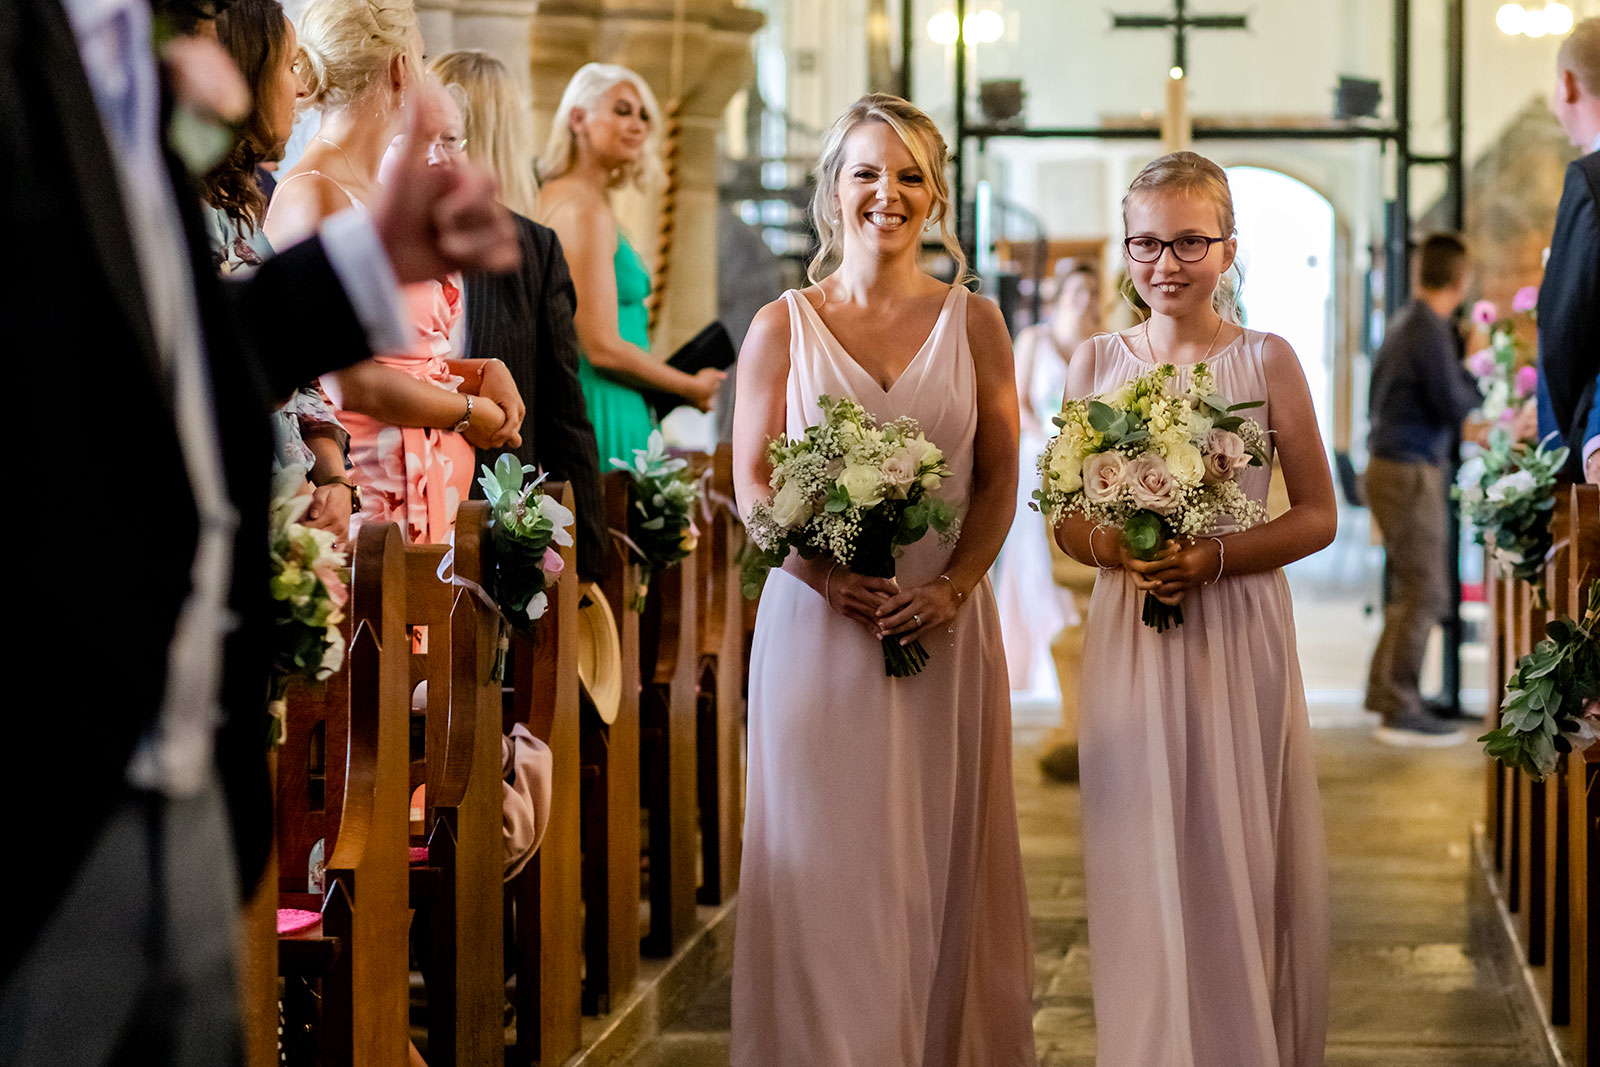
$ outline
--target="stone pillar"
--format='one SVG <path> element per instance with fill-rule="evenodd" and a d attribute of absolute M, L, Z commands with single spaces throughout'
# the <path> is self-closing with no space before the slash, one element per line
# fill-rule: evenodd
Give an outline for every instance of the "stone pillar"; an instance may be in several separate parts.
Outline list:
<path fill-rule="evenodd" d="M 573 72 L 588 61 L 615 63 L 634 69 L 649 83 L 664 110 L 678 104 L 677 180 L 673 200 L 675 226 L 664 282 L 665 302 L 651 348 L 663 357 L 716 317 L 717 135 L 726 103 L 749 81 L 753 62 L 748 39 L 764 22 L 763 14 L 727 0 L 534 0 L 530 77 L 536 144 L 542 147 L 560 97 Z M 652 272 L 658 267 L 662 198 L 619 193 L 615 204 L 619 220 Z M 681 7 L 684 22 L 675 21 Z"/>

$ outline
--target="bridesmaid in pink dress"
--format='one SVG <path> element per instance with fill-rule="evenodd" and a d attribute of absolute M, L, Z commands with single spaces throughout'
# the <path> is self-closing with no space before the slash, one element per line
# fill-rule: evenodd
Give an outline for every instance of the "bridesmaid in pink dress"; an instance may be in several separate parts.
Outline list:
<path fill-rule="evenodd" d="M 1324 835 L 1290 597 L 1282 566 L 1327 546 L 1336 530 L 1335 500 L 1311 399 L 1297 356 L 1281 338 L 1235 326 L 1226 292 L 1220 314 L 1213 297 L 1234 253 L 1232 204 L 1224 172 L 1198 154 L 1183 152 L 1156 159 L 1136 178 L 1124 203 L 1129 273 L 1153 315 L 1126 333 L 1094 336 L 1080 346 L 1069 365 L 1066 395 L 1078 397 L 1115 388 L 1158 363 L 1177 365 L 1176 390 L 1187 388 L 1194 364 L 1208 362 L 1220 392 L 1234 402 L 1265 401 L 1249 413 L 1268 430 L 1291 498 L 1288 512 L 1248 531 L 1216 530 L 1185 547 L 1171 541 L 1154 563 L 1127 557 L 1118 531 L 1070 518 L 1056 528 L 1060 546 L 1080 562 L 1102 566 L 1091 600 L 1081 700 L 1080 763 L 1091 968 L 1100 1067 L 1321 1067 L 1327 1021 L 1329 942 Z M 1184 606 L 1184 624 L 1162 633 L 1141 624 L 1145 592 Z M 1271 466 L 1243 469 L 1240 488 L 1264 505 Z"/>
<path fill-rule="evenodd" d="M 898 98 L 874 94 L 849 108 L 825 142 L 813 212 L 825 249 L 811 268 L 826 277 L 765 307 L 755 319 L 741 355 L 734 432 L 736 478 L 741 507 L 770 494 L 766 441 L 820 422 L 819 395 L 852 396 L 880 419 L 914 416 L 956 472 L 940 489 L 966 516 L 954 550 L 930 537 L 904 550 L 895 582 L 863 577 L 827 559 L 790 559 L 770 576 L 760 602 L 750 666 L 748 788 L 733 985 L 732 1064 L 739 1067 L 1028 1067 L 1036 1062 L 1031 1022 L 1032 956 L 1011 776 L 1010 712 L 1005 657 L 988 571 L 1010 524 L 1015 504 L 1018 420 L 1009 339 L 996 307 L 922 273 L 916 261 L 924 225 L 938 223 L 954 258 L 966 269 L 949 233 L 944 144 L 928 116 Z M 879 635 L 920 638 L 932 656 L 921 675 L 886 678 Z"/>

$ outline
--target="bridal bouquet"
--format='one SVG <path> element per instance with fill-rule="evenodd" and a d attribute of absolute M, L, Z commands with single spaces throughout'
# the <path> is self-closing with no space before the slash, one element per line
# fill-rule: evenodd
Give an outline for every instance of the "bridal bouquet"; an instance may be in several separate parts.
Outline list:
<path fill-rule="evenodd" d="M 669 455 L 660 430 L 651 432 L 647 448 L 636 450 L 633 464 L 613 458 L 612 465 L 627 472 L 633 482 L 628 534 L 630 546 L 640 564 L 641 575 L 632 606 L 635 612 L 643 612 L 650 582 L 654 574 L 684 559 L 697 547 L 699 534 L 692 515 L 702 499 L 702 486 L 686 472 L 687 460 Z"/>
<path fill-rule="evenodd" d="M 1554 505 L 1556 479 L 1569 454 L 1565 446 L 1547 450 L 1543 444 L 1530 448 L 1512 439 L 1509 431 L 1500 426 L 1491 432 L 1489 449 L 1462 465 L 1453 494 L 1461 503 L 1463 517 L 1474 525 L 1476 542 L 1486 546 L 1504 574 L 1532 584 L 1539 607 L 1547 605 L 1544 587 L 1545 558 L 1552 544 L 1550 520 Z"/>
<path fill-rule="evenodd" d="M 1503 695 L 1499 727 L 1479 738 L 1488 756 L 1541 780 L 1554 771 L 1561 752 L 1580 751 L 1600 737 L 1600 580 L 1589 585 L 1587 607 L 1580 621 L 1565 617 L 1551 621 L 1546 628 L 1547 637 L 1519 661 Z"/>
<path fill-rule="evenodd" d="M 1513 422 L 1520 408 L 1536 392 L 1537 378 L 1534 353 L 1517 335 L 1519 319 L 1534 319 L 1538 295 L 1537 287 L 1526 286 L 1513 295 L 1511 318 L 1500 318 L 1498 310 L 1491 301 L 1480 301 L 1473 306 L 1472 319 L 1476 324 L 1485 327 L 1489 334 L 1490 346 L 1468 356 L 1467 366 L 1484 398 L 1479 410 L 1485 420 L 1504 426 Z"/>
<path fill-rule="evenodd" d="M 288 682 L 297 677 L 312 681 L 323 681 L 342 668 L 346 646 L 340 628 L 348 596 L 346 552 L 336 548 L 334 533 L 304 525 L 300 522 L 313 497 L 287 489 L 273 500 L 269 513 L 269 592 L 272 602 L 268 745 L 275 748 L 284 738 Z M 294 470 L 294 481 L 304 485 L 304 477 Z"/>
<path fill-rule="evenodd" d="M 487 580 L 501 616 L 497 653 L 491 680 L 501 680 L 510 637 L 508 625 L 529 632 L 533 622 L 542 617 L 548 607 L 547 587 L 558 578 L 565 565 L 554 545 L 572 546 L 573 512 L 539 489 L 546 477 L 542 474 L 529 483 L 524 479 L 536 469 L 507 453 L 500 456 L 493 470 L 483 465 L 479 483 L 491 508 L 490 532 L 494 549 L 494 570 Z"/>
<path fill-rule="evenodd" d="M 955 542 L 960 524 L 953 505 L 932 495 L 951 472 L 939 448 L 925 438 L 916 421 L 906 416 L 881 426 L 856 401 L 820 396 L 823 419 L 797 440 L 782 436 L 768 443 L 773 498 L 755 503 L 745 525 L 756 550 L 747 553 L 743 566 L 744 595 L 755 598 L 771 568 L 780 566 L 792 549 L 806 559 L 825 554 L 862 575 L 893 579 L 900 548 L 921 540 L 931 527 L 946 545 Z M 920 672 L 929 656 L 919 640 L 903 647 L 895 635 L 882 638 L 886 675 L 903 678 Z"/>
<path fill-rule="evenodd" d="M 1218 394 L 1208 366 L 1196 364 L 1188 390 L 1179 396 L 1168 388 L 1177 371 L 1169 364 L 1158 366 L 1110 392 L 1067 401 L 1054 422 L 1060 429 L 1037 460 L 1042 482 L 1033 506 L 1057 522 L 1069 515 L 1120 528 L 1128 550 L 1139 559 L 1153 559 L 1168 538 L 1196 539 L 1227 519 L 1243 529 L 1265 520 L 1265 508 L 1245 495 L 1234 476 L 1244 467 L 1266 463 L 1266 435 L 1259 423 L 1236 412 L 1261 405 L 1261 401 L 1233 404 Z M 1145 624 L 1160 631 L 1184 622 L 1180 605 L 1166 605 L 1147 593 L 1142 615 Z"/>

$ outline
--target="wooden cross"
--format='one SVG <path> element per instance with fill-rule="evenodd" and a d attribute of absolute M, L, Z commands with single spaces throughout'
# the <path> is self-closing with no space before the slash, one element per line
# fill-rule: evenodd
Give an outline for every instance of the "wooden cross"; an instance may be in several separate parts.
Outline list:
<path fill-rule="evenodd" d="M 1174 6 L 1172 15 L 1113 15 L 1113 29 L 1170 29 L 1173 33 L 1173 59 L 1166 91 L 1166 105 L 1161 132 L 1164 148 L 1169 152 L 1187 148 L 1191 139 L 1191 126 L 1187 109 L 1186 82 L 1187 52 L 1187 34 L 1190 29 L 1247 29 L 1247 15 L 1210 15 L 1190 16 L 1186 10 L 1186 0 L 1171 0 Z"/>
<path fill-rule="evenodd" d="M 1186 10 L 1186 0 L 1172 0 L 1174 7 L 1172 15 L 1113 15 L 1113 29 L 1169 29 L 1173 31 L 1173 56 L 1172 67 L 1176 78 L 1182 77 L 1187 67 L 1187 34 L 1190 29 L 1241 30 L 1248 28 L 1246 15 L 1189 15 Z"/>

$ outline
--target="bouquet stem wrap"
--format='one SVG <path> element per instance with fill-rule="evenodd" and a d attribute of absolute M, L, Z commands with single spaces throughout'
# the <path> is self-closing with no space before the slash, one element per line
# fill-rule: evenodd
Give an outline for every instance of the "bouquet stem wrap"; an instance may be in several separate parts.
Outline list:
<path fill-rule="evenodd" d="M 1128 551 L 1137 558 L 1147 561 L 1156 558 L 1162 545 L 1171 537 L 1171 532 L 1161 517 L 1152 512 L 1141 510 L 1133 514 L 1123 527 L 1123 538 Z M 1159 632 L 1184 623 L 1184 615 L 1181 604 L 1169 605 L 1159 600 L 1153 593 L 1146 592 L 1141 615 L 1143 623 Z"/>

